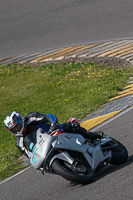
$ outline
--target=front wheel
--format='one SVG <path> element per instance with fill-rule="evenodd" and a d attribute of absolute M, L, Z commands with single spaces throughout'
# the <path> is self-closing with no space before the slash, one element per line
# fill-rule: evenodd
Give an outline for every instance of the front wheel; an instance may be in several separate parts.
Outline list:
<path fill-rule="evenodd" d="M 62 160 L 58 159 L 57 159 L 53 161 L 52 166 L 53 169 L 57 174 L 70 181 L 81 184 L 87 184 L 92 182 L 94 178 L 94 173 L 90 170 L 89 166 L 85 165 L 86 164 L 79 162 L 81 163 L 74 164 L 74 165 Z"/>
<path fill-rule="evenodd" d="M 128 152 L 125 146 L 118 141 L 116 140 L 113 141 L 118 144 L 113 148 L 111 149 L 112 153 L 112 157 L 110 163 L 114 165 L 118 165 L 122 164 L 127 161 L 128 156 Z"/>

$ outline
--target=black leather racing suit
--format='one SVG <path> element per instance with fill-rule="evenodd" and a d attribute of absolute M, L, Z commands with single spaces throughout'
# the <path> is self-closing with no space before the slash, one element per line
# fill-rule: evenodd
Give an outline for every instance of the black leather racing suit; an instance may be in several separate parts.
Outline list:
<path fill-rule="evenodd" d="M 29 112 L 25 118 L 25 125 L 24 130 L 22 134 L 22 136 L 16 136 L 16 146 L 21 152 L 23 154 L 27 157 L 28 157 L 27 150 L 24 144 L 24 139 L 25 141 L 26 136 L 33 132 L 34 132 L 38 129 L 37 124 L 42 123 L 49 123 L 51 127 L 51 131 L 53 128 L 53 130 L 58 128 L 58 120 L 56 116 L 52 114 L 44 114 L 37 112 L 31 112 L 30 114 Z"/>

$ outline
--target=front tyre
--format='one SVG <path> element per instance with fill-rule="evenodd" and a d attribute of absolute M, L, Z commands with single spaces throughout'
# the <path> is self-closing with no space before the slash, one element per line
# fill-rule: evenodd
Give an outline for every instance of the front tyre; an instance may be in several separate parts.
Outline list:
<path fill-rule="evenodd" d="M 94 178 L 94 173 L 92 172 L 91 171 L 89 167 L 83 163 L 77 163 L 76 165 L 72 165 L 69 163 L 65 161 L 58 159 L 57 159 L 53 161 L 52 166 L 53 170 L 59 175 L 68 180 L 79 184 L 87 184 L 92 182 Z"/>
<path fill-rule="evenodd" d="M 118 165 L 122 164 L 127 161 L 128 156 L 128 152 L 125 146 L 118 141 L 117 140 L 113 140 L 117 143 L 117 146 L 111 149 L 112 153 L 112 158 L 110 162 L 110 163 L 114 165 Z"/>

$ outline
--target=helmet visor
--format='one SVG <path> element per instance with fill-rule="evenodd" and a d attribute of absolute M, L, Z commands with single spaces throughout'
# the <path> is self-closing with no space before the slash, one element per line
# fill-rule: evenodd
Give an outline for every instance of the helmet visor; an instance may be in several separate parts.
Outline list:
<path fill-rule="evenodd" d="M 10 132 L 15 135 L 19 134 L 22 130 L 23 126 L 22 123 L 18 122 L 14 127 L 10 129 Z"/>

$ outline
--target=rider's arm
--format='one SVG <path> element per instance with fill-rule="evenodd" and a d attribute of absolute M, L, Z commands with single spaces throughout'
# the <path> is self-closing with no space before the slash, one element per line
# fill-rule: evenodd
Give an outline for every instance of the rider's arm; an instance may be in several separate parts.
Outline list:
<path fill-rule="evenodd" d="M 25 118 L 25 122 L 26 120 L 27 124 L 36 123 L 38 122 L 39 123 L 43 121 L 45 121 L 46 115 L 47 114 L 42 114 L 38 112 L 30 112 L 30 114 L 29 112 Z"/>
<path fill-rule="evenodd" d="M 28 113 L 26 117 L 25 118 L 25 119 L 28 124 L 36 122 L 37 124 L 37 122 L 40 123 L 42 122 L 51 124 L 57 122 L 58 122 L 58 121 L 57 117 L 53 114 L 49 113 L 50 114 L 45 114 L 37 112 L 31 112 L 29 113 Z"/>
<path fill-rule="evenodd" d="M 21 136 L 16 136 L 16 147 L 20 150 L 22 154 L 26 156 L 28 159 L 28 152 L 24 145 L 24 138 Z"/>
<path fill-rule="evenodd" d="M 37 112 L 31 112 L 33 113 L 28 113 L 28 114 L 25 118 L 26 121 L 28 125 L 32 126 L 33 124 L 33 126 L 38 124 L 39 123 L 49 123 L 50 125 L 50 131 L 53 132 L 51 131 L 55 130 L 59 128 L 59 125 L 57 117 L 53 114 L 49 113 L 50 114 L 45 114 Z"/>

